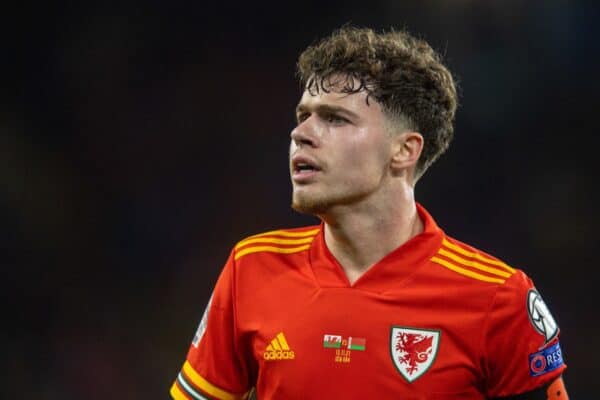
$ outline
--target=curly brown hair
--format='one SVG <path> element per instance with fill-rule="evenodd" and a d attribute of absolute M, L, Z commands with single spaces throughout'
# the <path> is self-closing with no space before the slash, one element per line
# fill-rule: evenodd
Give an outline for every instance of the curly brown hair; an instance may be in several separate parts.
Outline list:
<path fill-rule="evenodd" d="M 395 31 L 376 33 L 371 29 L 345 26 L 308 48 L 300 55 L 297 66 L 298 76 L 302 85 L 313 95 L 321 90 L 327 92 L 341 83 L 343 93 L 355 93 L 365 89 L 367 93 L 367 103 L 372 96 L 381 106 L 383 111 L 392 123 L 401 124 L 402 129 L 408 129 L 421 133 L 424 139 L 424 147 L 415 169 L 415 179 L 419 178 L 432 163 L 448 148 L 453 136 L 453 122 L 458 102 L 456 88 L 452 75 L 442 63 L 440 55 L 434 51 L 428 43 L 411 35 L 405 31 Z M 343 82 L 338 81 L 341 75 Z M 331 82 L 335 75 L 335 82 Z"/>

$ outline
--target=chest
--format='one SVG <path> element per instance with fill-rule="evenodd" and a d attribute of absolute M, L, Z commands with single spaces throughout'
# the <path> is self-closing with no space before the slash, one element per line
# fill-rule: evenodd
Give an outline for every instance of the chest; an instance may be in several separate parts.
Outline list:
<path fill-rule="evenodd" d="M 482 379 L 481 364 L 481 330 L 485 316 L 477 302 L 446 291 L 433 292 L 416 284 L 397 291 L 381 294 L 359 291 L 352 288 L 317 288 L 309 286 L 268 291 L 268 298 L 261 298 L 266 294 L 259 294 L 253 307 L 241 314 L 240 327 L 249 337 L 248 355 L 255 360 L 258 393 L 265 398 L 295 398 L 298 393 L 304 393 L 307 398 L 371 398 L 418 399 L 483 398 L 479 393 Z"/>

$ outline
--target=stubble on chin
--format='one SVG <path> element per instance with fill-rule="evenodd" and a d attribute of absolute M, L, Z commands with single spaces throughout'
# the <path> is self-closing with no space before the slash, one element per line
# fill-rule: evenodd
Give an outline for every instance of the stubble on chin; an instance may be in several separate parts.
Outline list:
<path fill-rule="evenodd" d="M 353 190 L 348 190 L 342 193 L 333 193 L 331 192 L 326 195 L 323 193 L 313 193 L 299 192 L 301 193 L 292 192 L 291 208 L 300 213 L 321 217 L 329 213 L 337 206 L 350 206 L 364 200 L 370 193 L 370 191 L 357 189 Z"/>
<path fill-rule="evenodd" d="M 330 205 L 329 202 L 324 199 L 315 198 L 311 196 L 302 195 L 293 193 L 292 196 L 291 208 L 297 212 L 304 214 L 310 215 L 317 216 L 323 213 L 327 210 Z"/>

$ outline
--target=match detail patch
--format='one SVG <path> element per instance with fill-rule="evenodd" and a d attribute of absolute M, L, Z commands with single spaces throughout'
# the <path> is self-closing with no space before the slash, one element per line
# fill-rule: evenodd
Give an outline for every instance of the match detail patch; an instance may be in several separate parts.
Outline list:
<path fill-rule="evenodd" d="M 538 292 L 534 289 L 530 289 L 527 298 L 527 308 L 530 321 L 537 332 L 544 336 L 546 344 L 558 335 L 559 330 L 558 326 L 545 303 Z"/>
<path fill-rule="evenodd" d="M 557 341 L 555 344 L 538 352 L 529 355 L 529 367 L 531 376 L 540 376 L 552 371 L 564 365 L 564 362 L 560 346 Z"/>

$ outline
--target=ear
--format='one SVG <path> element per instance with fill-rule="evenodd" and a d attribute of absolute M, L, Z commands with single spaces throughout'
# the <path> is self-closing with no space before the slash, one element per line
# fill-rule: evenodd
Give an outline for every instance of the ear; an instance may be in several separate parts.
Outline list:
<path fill-rule="evenodd" d="M 418 160 L 422 152 L 424 144 L 423 136 L 419 132 L 407 131 L 394 135 L 392 139 L 392 156 L 390 164 L 391 171 L 396 174 L 403 170 L 414 170 Z"/>

